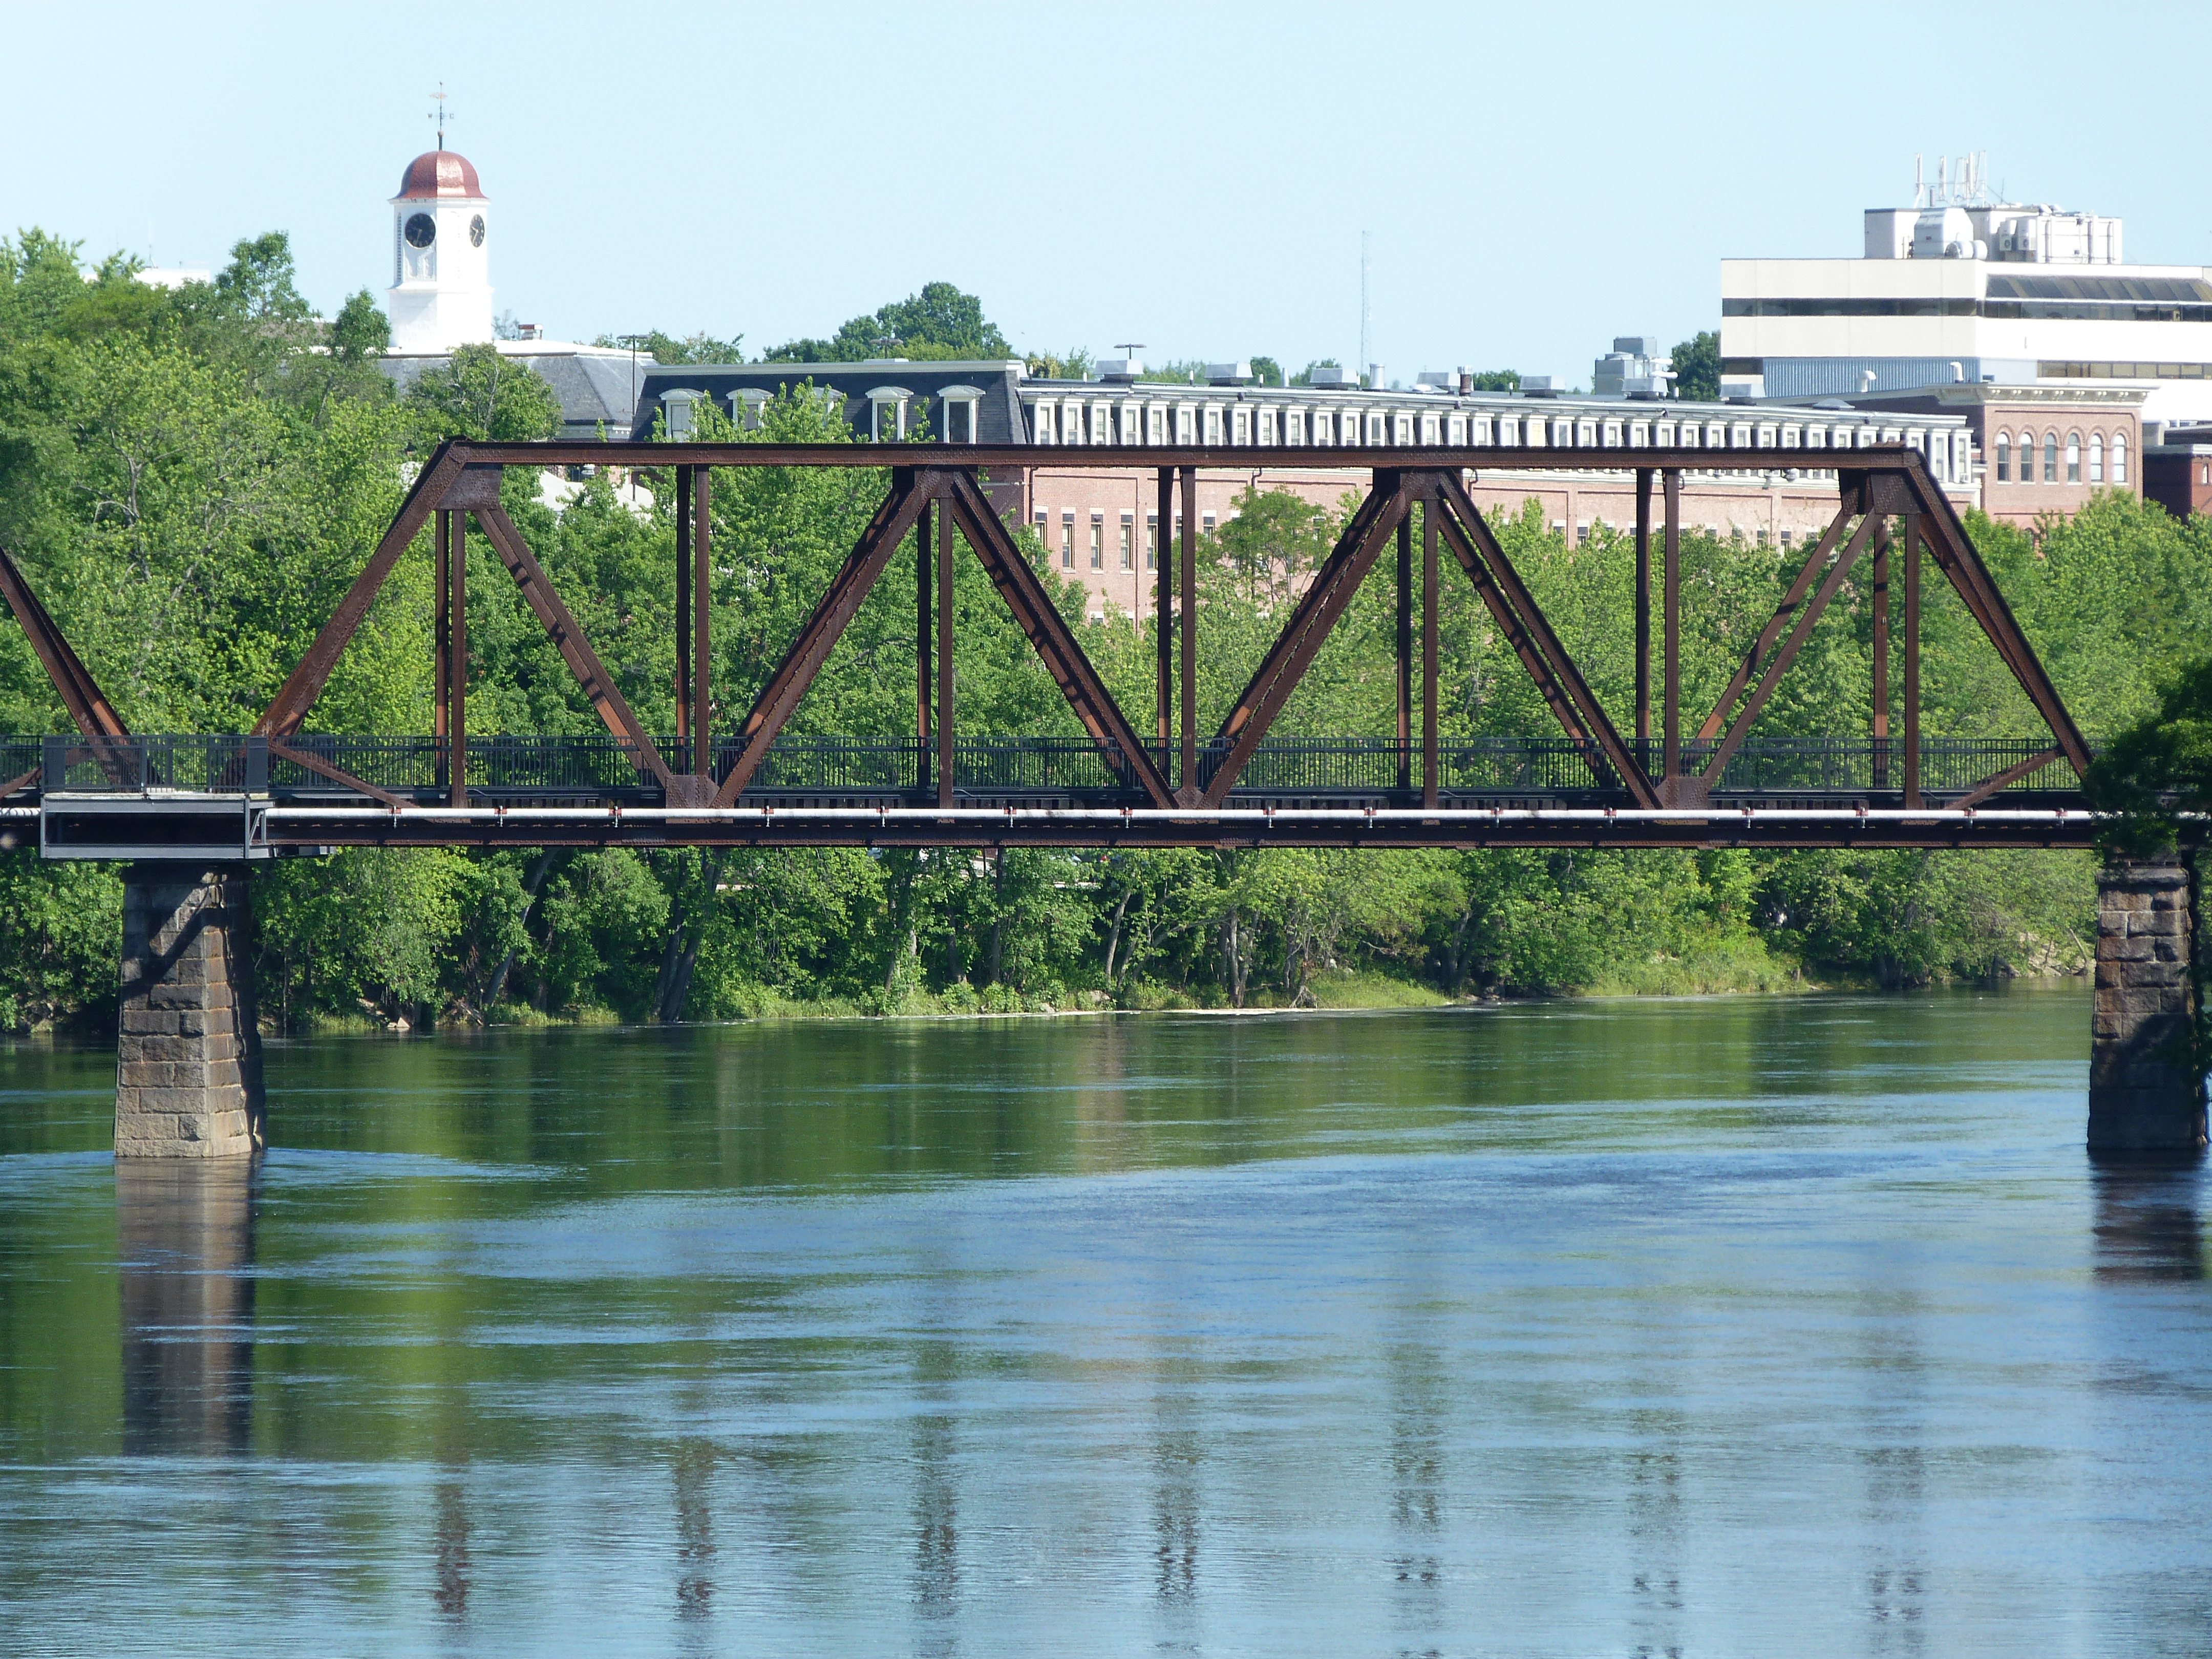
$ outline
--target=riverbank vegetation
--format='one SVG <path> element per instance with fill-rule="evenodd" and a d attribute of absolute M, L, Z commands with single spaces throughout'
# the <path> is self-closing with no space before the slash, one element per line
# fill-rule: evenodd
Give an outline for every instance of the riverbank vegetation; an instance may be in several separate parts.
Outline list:
<path fill-rule="evenodd" d="M 1715 991 L 2080 970 L 2093 938 L 2093 866 L 2087 855 L 2013 852 L 815 851 L 352 852 L 258 868 L 253 877 L 265 1015 L 291 1029 L 335 1020 L 738 1018 L 794 1012 L 1315 1005 L 1568 991 Z M 384 323 L 365 293 L 325 324 L 297 295 L 282 236 L 243 244 L 216 283 L 169 293 L 139 285 L 120 259 L 83 279 L 73 249 L 33 231 L 0 246 L 0 536 L 134 731 L 247 730 L 398 507 L 407 469 L 445 434 L 526 437 L 552 431 L 558 411 L 543 381 L 483 348 L 397 397 L 375 362 Z M 1977 519 L 1970 528 L 2072 709 L 2094 737 L 2150 713 L 2192 642 L 2212 638 L 2212 527 L 2112 493 L 2033 537 Z M 741 713 L 878 501 L 886 481 L 870 472 L 758 471 L 717 478 L 714 680 L 720 721 Z M 573 481 L 557 508 L 516 475 L 507 505 L 642 716 L 673 726 L 673 527 L 665 508 L 639 512 L 601 476 Z M 120 889 L 112 872 L 0 854 L 0 1027 L 105 1017 L 112 1004 Z M 1257 493 L 1200 545 L 1201 722 L 1217 723 L 1270 641 L 1291 586 L 1328 551 L 1344 510 Z M 1628 539 L 1601 526 L 1577 545 L 1531 508 L 1497 531 L 1618 723 L 1630 725 L 1632 574 Z M 586 733 L 598 723 L 505 574 L 479 545 L 470 564 L 471 732 Z M 431 725 L 430 563 L 403 560 L 313 711 L 314 730 L 422 732 Z M 790 725 L 793 733 L 910 733 L 915 666 L 908 584 L 890 580 L 867 601 Z M 963 561 L 954 608 L 959 708 L 968 733 L 1080 733 L 977 565 Z M 1684 538 L 1686 702 L 1708 707 L 1801 555 L 1695 532 Z M 1394 603 L 1386 572 L 1362 592 L 1275 728 L 1282 736 L 1384 734 L 1394 729 Z M 1445 733 L 1550 733 L 1550 717 L 1468 586 L 1449 581 L 1440 620 Z M 1855 738 L 1870 719 L 1870 594 L 1848 583 L 1764 716 L 1764 733 Z M 2037 736 L 2033 714 L 1948 591 L 1929 585 L 1925 723 L 1931 735 Z M 1149 708 L 1153 649 L 1148 621 L 1094 619 L 1023 530 L 1044 580 L 1126 708 Z M 64 731 L 67 720 L 19 629 L 0 622 L 0 731 Z M 761 438 L 842 441 L 844 425 L 799 386 L 769 407 Z M 982 328 L 981 308 L 958 295 L 901 309 L 920 356 L 932 326 Z"/>

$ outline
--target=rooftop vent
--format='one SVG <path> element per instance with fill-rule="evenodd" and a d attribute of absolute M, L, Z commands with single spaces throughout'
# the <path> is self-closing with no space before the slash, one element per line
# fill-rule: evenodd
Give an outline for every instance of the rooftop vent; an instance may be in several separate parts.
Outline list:
<path fill-rule="evenodd" d="M 1232 386 L 1247 384 L 1252 380 L 1253 376 L 1249 362 L 1243 361 L 1230 362 L 1209 362 L 1206 366 L 1206 375 L 1209 384 L 1216 386 Z"/>
<path fill-rule="evenodd" d="M 1127 357 L 1099 360 L 1097 366 L 1099 379 L 1103 381 L 1125 383 L 1136 381 L 1144 372 L 1142 361 L 1133 356 Z"/>
<path fill-rule="evenodd" d="M 1322 365 L 1313 369 L 1310 377 L 1310 385 L 1318 387 L 1344 388 L 1358 386 L 1358 380 L 1356 374 L 1340 366 L 1334 365 Z"/>
<path fill-rule="evenodd" d="M 1520 391 L 1525 395 L 1537 397 L 1555 397 L 1559 395 L 1561 389 L 1556 386 L 1554 377 L 1550 374 L 1523 374 L 1519 380 Z"/>

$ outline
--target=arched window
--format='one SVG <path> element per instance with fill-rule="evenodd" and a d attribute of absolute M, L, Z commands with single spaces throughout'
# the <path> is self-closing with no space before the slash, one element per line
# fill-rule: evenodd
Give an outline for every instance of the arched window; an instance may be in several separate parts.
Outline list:
<path fill-rule="evenodd" d="M 2125 484 L 2128 481 L 2127 459 L 2128 442 L 2125 434 L 2116 434 L 2112 441 L 2112 481 L 2117 484 Z"/>
<path fill-rule="evenodd" d="M 2009 434 L 2002 431 L 1996 434 L 1994 450 L 1995 453 L 1996 477 L 1998 482 L 2009 482 L 2011 476 L 2011 444 Z"/>
<path fill-rule="evenodd" d="M 2058 435 L 2053 431 L 2044 434 L 2042 481 L 2046 483 L 2058 483 Z"/>
<path fill-rule="evenodd" d="M 2081 441 L 2080 433 L 2069 433 L 2066 442 L 2066 482 L 2070 484 L 2077 484 L 2082 482 L 2081 471 Z"/>
<path fill-rule="evenodd" d="M 2104 481 L 2105 440 L 2101 432 L 2090 434 L 2088 451 L 2088 482 L 2093 484 L 2101 484 Z"/>

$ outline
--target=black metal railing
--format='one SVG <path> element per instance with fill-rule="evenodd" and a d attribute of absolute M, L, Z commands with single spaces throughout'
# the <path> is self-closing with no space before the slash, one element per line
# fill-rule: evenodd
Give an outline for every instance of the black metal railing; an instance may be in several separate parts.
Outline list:
<path fill-rule="evenodd" d="M 302 734 L 280 740 L 238 736 L 161 735 L 112 738 L 0 737 L 0 781 L 40 767 L 42 790 L 69 793 L 236 793 L 288 798 L 359 799 L 357 782 L 406 799 L 432 801 L 450 790 L 446 745 L 435 738 Z M 663 793 L 641 747 L 604 733 L 572 736 L 488 735 L 467 744 L 468 787 L 494 798 L 657 802 Z M 934 798 L 938 757 L 933 739 L 787 734 L 775 738 L 749 780 L 743 797 Z M 1134 768 L 1082 737 L 959 738 L 954 759 L 955 793 L 963 799 L 1021 797 L 1134 802 L 1142 799 Z M 1714 798 L 1877 798 L 1901 792 L 1905 773 L 1902 740 L 1775 738 L 1747 741 L 1731 758 L 1712 791 Z M 1298 796 L 1389 799 L 1421 788 L 1422 749 L 1391 739 L 1291 738 L 1261 742 L 1230 793 L 1230 800 Z M 1437 788 L 1446 797 L 1625 799 L 1626 792 L 1600 753 L 1563 737 L 1480 736 L 1439 744 Z M 1932 738 L 1922 742 L 1921 783 L 1926 799 L 1956 798 L 2049 748 L 2036 739 Z M 2000 795 L 2073 794 L 2080 782 L 2069 763 L 2055 758 L 2008 783 Z M 726 781 L 742 747 L 726 738 L 714 744 L 713 775 Z M 1698 775 L 1717 745 L 1693 740 L 1682 744 L 1682 770 Z M 1211 781 L 1228 752 L 1225 743 L 1200 745 L 1200 781 Z M 672 770 L 688 770 L 688 748 L 673 738 L 655 739 Z M 1630 748 L 1655 775 L 1662 762 L 1660 744 L 1632 739 Z M 1151 745 L 1152 761 L 1172 783 L 1179 762 L 1175 748 Z"/>

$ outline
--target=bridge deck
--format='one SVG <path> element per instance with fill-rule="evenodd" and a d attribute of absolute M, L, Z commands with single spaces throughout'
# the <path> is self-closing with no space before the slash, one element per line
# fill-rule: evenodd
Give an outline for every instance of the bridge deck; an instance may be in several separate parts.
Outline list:
<path fill-rule="evenodd" d="M 7 798 L 10 808 L 40 817 L 42 842 L 54 856 L 148 855 L 171 842 L 276 848 L 342 844 L 787 844 L 969 843 L 1218 845 L 1226 842 L 1328 844 L 2086 844 L 2089 828 L 2073 770 L 2027 739 L 1929 739 L 1923 744 L 1921 806 L 1908 813 L 1895 742 L 1771 738 L 1741 747 L 1708 798 L 1643 811 L 1601 757 L 1568 739 L 1486 736 L 1441 744 L 1435 805 L 1423 805 L 1419 746 L 1385 739 L 1274 738 L 1260 745 L 1222 803 L 1164 812 L 1089 738 L 961 738 L 950 802 L 937 789 L 935 744 L 911 738 L 781 735 L 728 808 L 669 794 L 633 747 L 613 737 L 490 737 L 471 745 L 465 807 L 454 807 L 444 746 L 434 738 L 304 735 L 287 739 L 203 736 L 0 739 L 0 755 L 41 773 Z M 724 742 L 714 754 L 716 783 L 736 764 L 742 746 Z M 1224 745 L 1200 750 L 1201 784 Z M 1161 748 L 1154 763 L 1172 775 L 1175 757 Z"/>

